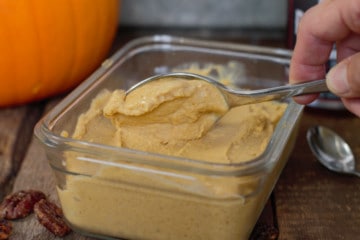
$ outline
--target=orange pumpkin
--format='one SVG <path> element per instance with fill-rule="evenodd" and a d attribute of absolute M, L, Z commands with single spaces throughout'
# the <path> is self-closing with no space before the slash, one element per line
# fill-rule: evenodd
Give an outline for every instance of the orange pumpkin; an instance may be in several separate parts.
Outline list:
<path fill-rule="evenodd" d="M 107 55 L 112 43 L 115 34 L 118 21 L 118 0 L 0 0 L 0 107 L 19 104 L 46 98 L 67 91 L 76 86 L 97 68 Z"/>

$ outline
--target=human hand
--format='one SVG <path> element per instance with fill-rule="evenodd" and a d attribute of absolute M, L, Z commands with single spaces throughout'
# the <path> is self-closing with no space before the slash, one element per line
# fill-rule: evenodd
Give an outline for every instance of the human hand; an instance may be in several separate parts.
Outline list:
<path fill-rule="evenodd" d="M 305 13 L 300 22 L 297 34 L 297 41 L 290 64 L 290 82 L 293 83 L 307 81 L 324 78 L 326 71 L 326 63 L 333 47 L 336 42 L 338 64 L 331 69 L 326 77 L 327 84 L 331 92 L 340 97 L 347 109 L 360 117 L 360 0 L 324 0 L 319 4 L 310 9 Z M 297 102 L 303 104 L 308 104 L 317 98 L 317 95 L 308 95 L 295 98 Z"/>

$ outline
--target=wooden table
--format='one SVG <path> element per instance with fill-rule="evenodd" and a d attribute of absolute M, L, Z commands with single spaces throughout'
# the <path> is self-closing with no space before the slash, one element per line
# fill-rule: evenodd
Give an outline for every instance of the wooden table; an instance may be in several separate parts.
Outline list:
<path fill-rule="evenodd" d="M 305 138 L 307 129 L 314 125 L 320 124 L 330 127 L 343 136 L 350 144 L 357 158 L 360 162 L 360 119 L 346 112 L 330 112 L 306 108 L 302 120 L 300 130 L 294 150 L 262 214 L 254 231 L 253 239 L 275 239 L 278 234 L 278 239 L 284 240 L 299 239 L 360 239 L 360 178 L 332 173 L 320 165 L 310 151 Z M 33 127 L 43 114 L 63 98 L 61 96 L 35 103 L 16 107 L 0 109 L 0 199 L 12 192 L 29 188 L 44 191 L 52 201 L 58 201 L 55 190 L 55 182 L 45 155 L 40 145 L 33 137 Z M 57 239 L 40 225 L 33 216 L 13 222 L 13 232 L 10 239 L 28 240 Z M 235 37 L 230 34 L 226 40 L 255 44 L 275 46 L 284 46 L 284 41 L 277 37 L 264 41 L 259 34 L 254 37 Z M 120 47 L 129 40 L 138 36 L 156 33 L 156 31 L 127 31 L 127 29 L 120 29 L 114 45 L 114 50 Z M 219 35 L 212 35 L 207 32 L 202 35 L 192 34 L 200 38 L 219 39 Z M 71 232 L 65 239 L 90 239 Z M 264 229 L 274 234 L 261 238 Z M 169 34 L 187 35 L 171 30 Z M 188 36 L 193 33 L 186 32 Z"/>

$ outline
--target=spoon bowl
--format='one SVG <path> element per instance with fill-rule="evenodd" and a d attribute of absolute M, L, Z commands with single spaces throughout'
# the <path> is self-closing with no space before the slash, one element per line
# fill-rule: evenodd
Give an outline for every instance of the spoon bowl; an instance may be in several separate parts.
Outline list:
<path fill-rule="evenodd" d="M 227 100 L 228 104 L 232 107 L 237 106 L 253 103 L 268 101 L 273 100 L 279 100 L 290 97 L 295 96 L 307 94 L 324 92 L 329 91 L 324 80 L 317 80 L 298 84 L 286 85 L 275 87 L 256 90 L 243 90 L 233 89 L 229 88 L 221 83 L 209 77 L 191 73 L 178 72 L 176 73 L 172 73 L 153 76 L 141 81 L 129 89 L 127 90 L 126 94 L 129 94 L 136 89 L 140 87 L 145 85 L 150 82 L 166 78 L 170 80 L 182 79 L 187 80 L 200 80 L 205 81 L 216 86 L 220 90 Z"/>
<path fill-rule="evenodd" d="M 314 126 L 307 131 L 307 140 L 309 145 L 312 152 L 317 158 L 320 162 L 323 165 L 330 170 L 341 173 L 353 174 L 360 177 L 360 172 L 356 171 L 355 157 L 351 150 L 350 146 L 338 135 L 333 131 L 323 126 Z"/>

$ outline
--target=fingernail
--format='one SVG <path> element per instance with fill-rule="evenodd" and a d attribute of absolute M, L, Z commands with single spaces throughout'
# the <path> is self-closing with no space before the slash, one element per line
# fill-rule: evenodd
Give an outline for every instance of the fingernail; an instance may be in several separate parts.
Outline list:
<path fill-rule="evenodd" d="M 350 91 L 349 85 L 347 79 L 347 64 L 343 63 L 339 63 L 339 64 L 335 66 L 331 69 L 327 75 L 326 79 L 327 85 L 331 92 L 335 94 L 340 95 L 345 94 Z"/>

